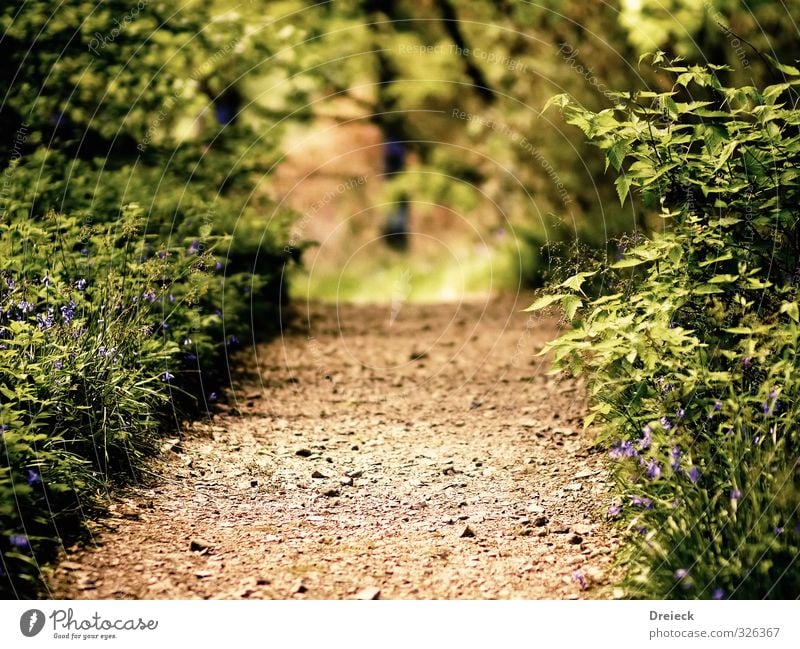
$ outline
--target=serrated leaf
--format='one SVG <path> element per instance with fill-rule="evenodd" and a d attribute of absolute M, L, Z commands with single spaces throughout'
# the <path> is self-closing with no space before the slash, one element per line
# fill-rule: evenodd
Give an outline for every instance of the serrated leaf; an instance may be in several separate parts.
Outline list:
<path fill-rule="evenodd" d="M 562 305 L 569 320 L 573 320 L 578 309 L 584 305 L 582 301 L 577 295 L 566 295 L 563 300 Z"/>
<path fill-rule="evenodd" d="M 632 180 L 629 176 L 622 174 L 615 181 L 615 185 L 618 197 L 621 205 L 624 205 L 625 201 L 628 197 Z"/>
<path fill-rule="evenodd" d="M 549 294 L 542 296 L 536 300 L 528 307 L 522 310 L 525 312 L 530 312 L 540 310 L 566 297 L 566 294 Z"/>
<path fill-rule="evenodd" d="M 557 286 L 577 291 L 582 292 L 582 285 L 586 278 L 596 275 L 597 271 L 593 271 L 589 272 L 581 272 L 569 278 Z"/>
<path fill-rule="evenodd" d="M 640 258 L 632 257 L 628 257 L 616 262 L 609 267 L 613 268 L 617 268 L 615 269 L 634 267 L 642 264 L 648 261 Z"/>

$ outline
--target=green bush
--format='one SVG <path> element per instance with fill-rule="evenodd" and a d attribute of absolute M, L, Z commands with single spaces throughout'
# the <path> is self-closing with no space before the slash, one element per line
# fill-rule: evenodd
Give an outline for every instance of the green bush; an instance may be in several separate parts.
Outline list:
<path fill-rule="evenodd" d="M 546 348 L 554 354 L 555 369 L 587 373 L 592 404 L 587 424 L 598 421 L 614 462 L 617 489 L 607 513 L 625 527 L 628 541 L 620 557 L 626 574 L 623 584 L 630 597 L 681 598 L 794 598 L 800 590 L 800 425 L 797 286 L 800 275 L 799 111 L 795 109 L 800 71 L 775 63 L 785 81 L 766 87 L 723 87 L 716 75 L 722 66 L 688 67 L 657 54 L 653 60 L 676 79 L 670 93 L 616 94 L 616 107 L 594 113 L 563 96 L 554 99 L 569 121 L 600 147 L 618 175 L 616 185 L 622 203 L 634 188 L 647 206 L 656 207 L 664 221 L 663 231 L 622 242 L 618 259 L 567 279 L 530 307 L 534 310 L 559 302 L 573 325 Z M 601 280 L 605 294 L 595 300 L 585 296 L 583 284 Z"/>
<path fill-rule="evenodd" d="M 0 592 L 13 596 L 28 596 L 38 587 L 39 564 L 52 558 L 60 545 L 79 534 L 84 518 L 93 514 L 114 482 L 137 477 L 144 458 L 156 448 L 159 437 L 179 420 L 204 412 L 229 374 L 228 354 L 249 339 L 269 334 L 276 326 L 282 272 L 288 256 L 280 246 L 286 237 L 282 222 L 261 227 L 257 238 L 251 206 L 243 208 L 212 186 L 188 184 L 152 168 L 104 170 L 102 190 L 97 183 L 98 167 L 90 161 L 72 160 L 70 178 L 58 173 L 58 166 L 67 164 L 60 153 L 38 149 L 9 168 L 4 217 L 0 222 L 0 423 L 4 458 L 0 472 L 0 566 Z M 124 203 L 125 198 L 149 199 L 149 212 L 139 203 Z M 152 177 L 160 173 L 161 191 L 153 194 Z M 59 204 L 70 207 L 69 215 L 53 211 Z M 84 189 L 94 182 L 99 188 L 93 195 Z"/>

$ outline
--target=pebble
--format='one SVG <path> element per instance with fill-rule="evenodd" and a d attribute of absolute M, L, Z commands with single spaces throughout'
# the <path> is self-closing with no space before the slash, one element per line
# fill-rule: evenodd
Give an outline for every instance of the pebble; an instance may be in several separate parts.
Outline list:
<path fill-rule="evenodd" d="M 200 552 L 210 550 L 212 546 L 211 542 L 204 539 L 199 538 L 191 539 L 190 546 L 190 552 Z"/>
<path fill-rule="evenodd" d="M 460 538 L 475 538 L 475 533 L 469 525 L 465 525 L 462 529 L 459 535 Z"/>
<path fill-rule="evenodd" d="M 376 587 L 365 587 L 358 592 L 355 596 L 355 600 L 375 600 L 379 599 L 380 593 L 380 589 Z"/>

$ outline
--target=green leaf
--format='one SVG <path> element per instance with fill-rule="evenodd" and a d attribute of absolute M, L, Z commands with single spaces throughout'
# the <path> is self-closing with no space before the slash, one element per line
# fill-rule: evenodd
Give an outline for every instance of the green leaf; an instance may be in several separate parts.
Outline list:
<path fill-rule="evenodd" d="M 768 54 L 765 54 L 766 57 L 775 68 L 780 71 L 786 74 L 794 76 L 800 76 L 800 71 L 796 67 L 780 63 L 778 60 Z"/>
<path fill-rule="evenodd" d="M 722 255 L 718 257 L 698 263 L 700 267 L 705 267 L 717 263 L 733 259 L 732 253 L 727 252 Z"/>
<path fill-rule="evenodd" d="M 565 294 L 549 294 L 542 296 L 536 300 L 528 307 L 522 310 L 525 312 L 530 312 L 540 310 L 568 296 Z"/>
<path fill-rule="evenodd" d="M 634 267 L 648 262 L 644 259 L 633 257 L 629 257 L 621 260 L 609 266 L 616 269 Z"/>
<path fill-rule="evenodd" d="M 633 179 L 623 173 L 615 181 L 615 185 L 620 202 L 623 206 L 629 194 L 630 187 Z"/>
<path fill-rule="evenodd" d="M 729 283 L 737 281 L 739 278 L 738 276 L 729 274 L 720 274 L 712 277 L 708 282 L 714 284 L 725 283 Z"/>
<path fill-rule="evenodd" d="M 586 278 L 590 277 L 598 273 L 596 271 L 589 272 L 581 272 L 569 278 L 557 286 L 577 291 L 582 292 L 582 285 Z"/>
<path fill-rule="evenodd" d="M 796 322 L 800 322 L 800 313 L 798 309 L 798 302 L 784 302 L 780 308 L 780 313 L 784 313 L 788 315 L 792 320 Z"/>
<path fill-rule="evenodd" d="M 569 320 L 573 320 L 578 309 L 584 305 L 582 301 L 577 295 L 566 295 L 563 300 L 562 305 Z"/>

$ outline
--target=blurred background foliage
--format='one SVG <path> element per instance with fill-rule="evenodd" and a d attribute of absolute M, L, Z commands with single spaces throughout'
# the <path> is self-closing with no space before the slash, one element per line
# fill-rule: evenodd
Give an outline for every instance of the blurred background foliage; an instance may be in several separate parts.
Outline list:
<path fill-rule="evenodd" d="M 201 191 L 172 196 L 173 207 L 204 212 L 220 193 L 237 200 L 234 211 L 216 209 L 215 229 L 247 231 L 239 240 L 254 242 L 295 215 L 294 242 L 317 241 L 306 253 L 307 269 L 293 276 L 299 293 L 339 299 L 385 299 L 399 272 L 412 268 L 412 298 L 433 299 L 540 281 L 557 243 L 581 241 L 600 248 L 618 234 L 649 225 L 641 207 L 619 209 L 600 157 L 554 115 L 540 112 L 549 96 L 565 91 L 592 110 L 609 107 L 608 89 L 664 89 L 665 77 L 637 64 L 640 54 L 657 49 L 698 62 L 728 63 L 735 69 L 726 83 L 760 82 L 768 73 L 756 49 L 793 61 L 799 48 L 791 30 L 781 28 L 792 14 L 792 3 L 680 0 L 621 0 L 612 3 L 399 1 L 350 0 L 310 3 L 301 0 L 188 2 L 178 3 L 140 2 L 70 3 L 55 10 L 46 3 L 27 3 L 21 13 L 9 7 L 3 20 L 4 85 L 14 90 L 5 99 L 2 120 L 7 154 L 20 121 L 32 124 L 26 145 L 56 148 L 91 163 L 99 185 L 119 184 L 107 174 L 135 161 L 137 174 L 173 172 Z M 407 258 L 386 249 L 380 228 L 391 207 L 402 195 L 410 196 L 412 237 Z M 384 175 L 381 150 L 388 139 L 406 141 L 409 160 L 404 174 Z M 171 184 L 162 182 L 151 201 L 167 200 Z M 367 182 L 339 192 L 337 187 L 360 174 Z"/>
<path fill-rule="evenodd" d="M 14 594 L 24 593 L 39 573 L 39 558 L 51 556 L 81 516 L 82 499 L 104 494 L 106 482 L 136 472 L 139 457 L 147 451 L 156 420 L 177 419 L 178 393 L 185 394 L 190 412 L 203 408 L 211 392 L 203 376 L 224 378 L 230 348 L 274 330 L 288 274 L 296 297 L 390 301 L 400 289 L 406 299 L 442 300 L 541 283 L 575 250 L 613 252 L 615 236 L 657 226 L 639 202 L 621 208 L 602 153 L 586 146 L 581 133 L 542 109 L 550 96 L 565 92 L 592 111 L 609 107 L 608 90 L 669 89 L 667 77 L 638 64 L 640 54 L 657 49 L 697 62 L 728 63 L 725 84 L 760 83 L 770 76 L 760 51 L 791 63 L 798 55 L 796 29 L 787 29 L 800 4 L 727 0 L 616 0 L 606 3 L 509 0 L 336 0 L 314 3 L 298 0 L 82 1 L 55 4 L 36 0 L 0 7 L 0 215 L 3 282 L 2 435 L 14 454 L 0 473 L 2 569 Z M 158 345 L 140 342 L 148 354 L 103 364 L 93 386 L 120 385 L 127 398 L 104 391 L 102 399 L 126 408 L 114 422 L 98 415 L 96 397 L 63 387 L 73 380 L 48 370 L 65 354 L 75 362 L 110 348 L 105 328 L 90 336 L 41 336 L 42 330 L 103 319 L 100 294 L 119 297 L 113 337 L 157 333 Z M 386 246 L 385 220 L 405 200 L 410 206 L 408 247 Z M 386 142 L 402 142 L 407 156 L 402 171 L 386 173 Z M 108 283 L 107 293 L 73 295 L 80 280 Z M 67 411 L 30 412 L 30 403 L 57 403 L 69 398 Z M 24 348 L 35 371 L 11 372 Z M 122 434 L 82 436 L 87 416 L 96 430 Z M 64 323 L 55 309 L 84 309 Z"/>

